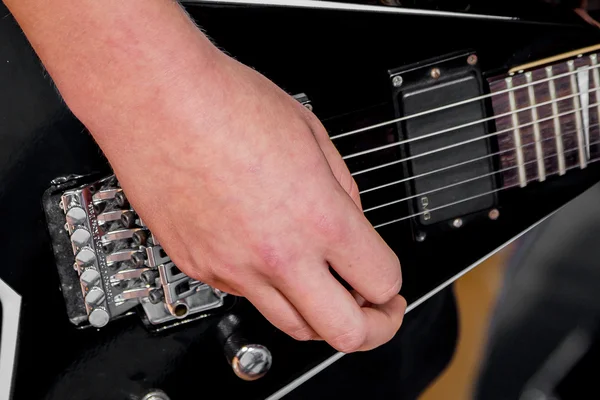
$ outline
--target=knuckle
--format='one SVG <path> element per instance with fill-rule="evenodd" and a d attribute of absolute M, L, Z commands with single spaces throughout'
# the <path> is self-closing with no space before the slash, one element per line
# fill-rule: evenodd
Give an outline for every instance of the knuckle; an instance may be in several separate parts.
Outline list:
<path fill-rule="evenodd" d="M 331 241 L 336 242 L 340 242 L 344 240 L 345 233 L 344 226 L 341 219 L 335 217 L 333 214 L 325 212 L 317 213 L 314 216 L 313 228 L 318 236 L 323 237 Z"/>
<path fill-rule="evenodd" d="M 274 278 L 286 279 L 290 273 L 292 262 L 292 257 L 291 252 L 287 251 L 281 247 L 268 244 L 263 244 L 259 246 L 258 253 L 258 268 L 263 273 Z"/>
<path fill-rule="evenodd" d="M 363 327 L 357 327 L 355 328 L 335 337 L 335 338 L 331 340 L 330 344 L 339 351 L 343 353 L 349 353 L 353 352 L 358 351 L 365 342 L 367 334 Z"/>

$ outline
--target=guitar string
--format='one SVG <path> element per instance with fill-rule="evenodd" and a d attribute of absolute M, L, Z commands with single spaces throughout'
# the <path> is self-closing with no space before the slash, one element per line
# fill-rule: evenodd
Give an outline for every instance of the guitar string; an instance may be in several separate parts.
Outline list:
<path fill-rule="evenodd" d="M 514 130 L 514 129 L 524 127 L 570 114 L 584 109 L 600 105 L 600 103 L 593 103 L 585 107 L 579 107 L 564 113 L 556 114 L 551 117 L 536 120 L 526 124 L 523 124 L 503 130 L 480 136 L 463 141 L 455 143 L 451 145 L 445 146 L 418 154 L 368 168 L 351 173 L 352 176 L 354 176 L 396 164 L 408 161 L 458 147 L 484 139 L 496 136 L 504 133 L 508 133 Z"/>
<path fill-rule="evenodd" d="M 335 140 L 352 135 L 392 124 L 412 119 L 433 113 L 467 104 L 472 102 L 494 97 L 505 93 L 540 84 L 546 82 L 577 74 L 583 71 L 589 71 L 600 68 L 600 64 L 596 65 L 586 66 L 581 67 L 576 70 L 556 75 L 513 87 L 509 89 L 504 89 L 497 92 L 487 94 L 467 99 L 457 102 L 438 107 L 382 122 L 336 135 L 329 136 L 331 140 Z"/>
<path fill-rule="evenodd" d="M 581 108 L 576 108 L 554 115 L 518 125 L 503 130 L 497 131 L 471 139 L 462 143 L 467 144 L 482 139 L 513 131 L 514 129 L 526 127 L 538 123 L 547 121 L 573 113 L 576 111 L 580 111 L 587 107 L 580 107 Z M 419 137 L 396 142 L 395 142 L 358 152 L 343 156 L 342 157 L 344 160 L 353 158 L 364 155 L 369 154 L 390 148 L 399 146 L 412 141 L 421 137 Z M 587 108 L 599 105 L 600 103 L 594 103 L 589 105 L 588 104 Z M 443 147 L 438 150 L 446 150 Z"/>
<path fill-rule="evenodd" d="M 519 109 L 483 119 L 473 121 L 452 127 L 429 133 L 420 136 L 391 143 L 345 156 L 342 158 L 346 159 L 378 151 L 429 138 L 441 135 L 453 131 L 481 123 L 514 115 L 520 112 L 529 110 L 554 103 L 554 102 L 558 103 L 578 96 L 591 91 L 600 91 L 600 88 L 596 89 L 590 89 L 552 100 Z M 520 125 L 516 127 L 521 127 L 525 125 Z"/>
<path fill-rule="evenodd" d="M 442 205 L 422 212 L 416 213 L 396 219 L 381 223 L 373 226 L 376 229 L 381 228 L 381 227 L 395 223 L 417 216 L 427 213 L 430 213 L 434 211 L 449 207 L 484 196 L 498 192 L 520 186 L 519 182 L 514 184 L 510 185 L 472 196 L 453 202 Z M 588 160 L 589 164 L 600 161 L 600 157 L 599 157 Z M 574 165 L 566 168 L 567 171 L 579 167 L 579 165 Z M 526 181 L 528 183 L 538 181 L 534 178 Z M 549 175 L 555 175 L 555 173 Z"/>
<path fill-rule="evenodd" d="M 548 141 L 553 141 L 559 138 L 564 138 L 568 135 L 570 135 L 580 132 L 576 129 L 570 131 L 564 132 L 557 136 L 554 136 L 542 139 L 538 141 L 534 139 L 532 142 L 510 148 L 479 157 L 471 159 L 433 170 L 416 175 L 383 184 L 370 188 L 359 191 L 359 194 L 364 194 L 391 186 L 438 173 L 479 161 L 509 152 L 535 145 L 537 143 L 542 143 Z M 588 128 L 598 127 L 600 123 L 596 123 L 588 125 Z"/>
<path fill-rule="evenodd" d="M 509 171 L 518 168 L 518 165 L 509 167 L 481 175 L 451 184 L 433 189 L 428 191 L 406 197 L 368 208 L 362 211 L 365 213 L 389 206 L 401 203 L 408 200 L 433 193 L 451 188 L 500 173 Z M 564 154 L 579 150 L 579 146 L 562 151 Z M 558 156 L 558 152 L 544 157 L 543 160 L 549 159 Z M 533 164 L 539 161 L 536 159 L 523 163 L 523 165 Z M 593 145 L 600 144 L 600 141 L 590 142 L 589 145 Z"/>

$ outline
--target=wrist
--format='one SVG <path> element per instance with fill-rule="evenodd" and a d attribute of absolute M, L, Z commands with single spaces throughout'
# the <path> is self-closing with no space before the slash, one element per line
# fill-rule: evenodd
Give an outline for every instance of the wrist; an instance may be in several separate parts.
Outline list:
<path fill-rule="evenodd" d="M 147 0 L 139 1 L 104 0 L 100 2 L 85 2 L 85 7 L 81 3 L 68 0 L 21 0 L 6 2 L 30 41 L 70 109 L 94 133 L 112 129 L 118 130 L 132 123 L 129 116 L 135 114 L 156 112 L 162 101 L 173 101 L 168 97 L 181 96 L 195 80 L 211 80 L 218 59 L 225 57 L 200 31 L 176 2 L 168 0 Z"/>

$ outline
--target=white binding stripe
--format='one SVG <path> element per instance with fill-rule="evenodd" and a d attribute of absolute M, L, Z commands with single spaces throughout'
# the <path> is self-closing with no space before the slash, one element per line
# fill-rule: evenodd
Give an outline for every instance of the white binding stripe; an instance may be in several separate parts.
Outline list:
<path fill-rule="evenodd" d="M 564 175 L 566 172 L 566 167 L 562 137 L 561 127 L 560 122 L 558 115 L 558 108 L 556 100 L 556 91 L 554 79 L 550 79 L 548 82 L 550 96 L 552 101 L 553 120 L 554 124 L 554 131 L 556 148 L 556 152 L 558 161 L 559 175 Z M 551 65 L 546 68 L 547 77 L 549 78 L 553 76 L 552 67 Z"/>
<path fill-rule="evenodd" d="M 534 138 L 538 172 L 538 177 L 539 181 L 545 181 L 546 177 L 543 149 L 542 145 L 540 129 L 538 119 L 537 107 L 531 107 L 531 114 L 533 125 Z M 537 102 L 536 102 L 534 90 L 533 85 L 528 86 L 528 94 L 529 98 L 530 106 L 535 106 Z M 532 83 L 533 78 L 531 72 L 527 72 L 525 75 L 528 83 Z"/>
<path fill-rule="evenodd" d="M 10 399 L 11 397 L 14 370 L 16 361 L 16 351 L 18 340 L 18 332 L 21 303 L 21 296 L 9 287 L 4 281 L 0 279 L 0 296 L 2 311 L 2 330 L 0 340 L 0 399 Z"/>
<path fill-rule="evenodd" d="M 521 21 L 516 17 L 512 17 L 496 15 L 474 14 L 455 12 L 420 9 L 412 9 L 399 7 L 368 5 L 328 1 L 306 0 L 180 0 L 179 2 L 183 4 L 200 4 L 204 3 L 208 4 L 239 5 L 270 6 L 334 10 L 345 11 L 353 11 L 413 15 L 452 17 L 475 19 L 482 19 L 506 21 Z M 548 24 L 543 22 L 531 21 L 537 24 Z"/>
<path fill-rule="evenodd" d="M 521 136 L 519 127 L 520 123 L 519 122 L 514 91 L 512 90 L 508 92 L 510 108 L 513 113 L 512 114 L 513 137 L 518 169 L 519 185 L 524 188 L 527 184 L 527 180 L 525 168 L 524 159 L 521 141 Z M 508 90 L 513 87 L 511 76 L 505 79 Z"/>
<path fill-rule="evenodd" d="M 587 164 L 587 159 L 585 153 L 585 149 L 583 133 L 583 127 L 581 115 L 579 112 L 574 112 L 577 132 L 577 138 L 580 168 L 586 168 Z M 576 77 L 577 75 L 573 74 L 570 77 L 571 87 L 571 91 L 573 94 L 578 92 L 578 87 Z M 573 102 L 573 109 L 580 109 L 579 99 L 576 95 L 572 98 Z M 575 65 L 573 59 L 567 62 L 570 72 L 575 72 Z"/>
<path fill-rule="evenodd" d="M 560 207 L 535 223 L 497 248 L 446 281 L 414 302 L 408 305 L 405 314 L 413 310 L 470 271 L 491 257 L 499 252 L 558 212 L 571 202 L 567 202 L 566 204 Z M 301 376 L 268 397 L 264 400 L 276 400 L 280 399 L 335 362 L 343 357 L 346 353 L 337 352 L 326 360 Z"/>

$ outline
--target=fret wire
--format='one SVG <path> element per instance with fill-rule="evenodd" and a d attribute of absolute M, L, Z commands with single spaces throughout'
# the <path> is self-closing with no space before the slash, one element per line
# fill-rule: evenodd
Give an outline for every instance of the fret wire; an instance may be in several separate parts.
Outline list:
<path fill-rule="evenodd" d="M 517 166 L 511 166 L 503 169 L 484 174 L 471 178 L 444 186 L 433 189 L 428 191 L 413 195 L 386 203 L 368 208 L 362 211 L 365 213 L 376 210 L 385 207 L 403 202 L 408 200 L 440 191 L 447 189 L 487 177 L 500 173 L 509 171 L 513 169 L 517 168 Z M 578 147 L 574 147 L 569 149 L 564 152 L 567 153 L 578 150 Z M 525 165 L 535 163 L 538 161 L 536 160 L 532 160 L 524 163 Z M 552 155 L 545 156 L 544 159 L 549 159 L 556 156 L 556 154 L 550 154 Z M 589 144 L 600 144 L 600 140 Z"/>
<path fill-rule="evenodd" d="M 529 106 L 521 108 L 516 108 L 508 112 L 484 118 L 459 125 L 425 134 L 420 136 L 391 143 L 344 156 L 343 159 L 352 158 L 363 155 L 413 142 L 426 139 L 460 129 L 507 116 L 513 116 L 518 113 L 539 107 L 545 105 L 551 104 L 552 100 L 540 103 L 534 106 Z M 563 96 L 555 100 L 560 101 L 567 100 L 579 95 L 581 93 L 577 92 L 578 93 Z"/>
<path fill-rule="evenodd" d="M 598 104 L 597 109 L 597 119 L 600 123 L 600 73 L 597 68 L 593 70 L 592 71 L 593 78 L 594 84 L 595 89 L 596 87 L 595 94 L 595 99 Z M 590 57 L 592 65 L 596 66 L 597 64 L 597 55 L 593 53 Z"/>
<path fill-rule="evenodd" d="M 373 226 L 376 229 L 381 228 L 381 227 L 395 223 L 417 216 L 421 215 L 425 213 L 430 213 L 437 210 L 449 207 L 484 196 L 490 194 L 513 188 L 519 186 L 519 182 L 514 184 L 510 185 L 472 196 L 440 206 L 422 212 L 416 213 L 403 217 L 382 223 Z M 600 157 L 588 160 L 588 163 L 592 163 L 600 161 Z M 573 169 L 578 167 L 578 165 L 574 165 L 566 168 L 568 170 Z M 531 182 L 535 181 L 535 179 L 532 179 Z"/>
<path fill-rule="evenodd" d="M 565 158 L 563 152 L 564 151 L 561 130 L 560 120 L 558 116 L 558 104 L 556 100 L 556 91 L 554 79 L 551 79 L 548 83 L 550 95 L 552 102 L 552 111 L 554 128 L 555 142 L 556 147 L 558 155 L 557 158 L 558 159 L 559 175 L 563 175 L 566 171 L 566 167 Z M 548 66 L 546 69 L 547 76 L 551 78 L 553 74 L 552 66 Z"/>
<path fill-rule="evenodd" d="M 576 123 L 577 133 L 577 139 L 579 150 L 579 161 L 581 169 L 586 167 L 586 158 L 584 152 L 584 143 L 583 136 L 581 115 L 578 112 L 574 113 Z M 574 74 L 570 75 L 571 90 L 572 94 L 577 92 L 577 83 L 576 78 Z M 573 109 L 580 109 L 579 103 L 579 99 L 576 95 L 573 99 Z M 570 72 L 576 72 L 574 62 L 575 61 L 571 60 L 567 62 Z"/>
<path fill-rule="evenodd" d="M 430 114 L 436 112 L 470 103 L 471 102 L 493 97 L 501 94 L 509 92 L 508 88 L 497 92 L 487 94 L 467 99 L 457 102 L 405 116 L 393 119 L 361 128 L 351 131 L 336 135 L 330 136 L 330 140 L 334 140 L 359 133 L 395 123 L 404 121 Z M 557 75 L 553 78 L 545 78 L 535 81 L 531 85 L 537 85 L 546 82 L 551 79 L 555 79 L 571 75 L 574 73 L 572 72 L 569 72 Z M 596 69 L 600 67 L 600 65 L 596 66 L 582 67 L 582 69 Z M 519 86 L 515 86 L 514 90 L 526 87 L 530 84 L 524 84 Z"/>
<path fill-rule="evenodd" d="M 516 150 L 516 147 L 512 147 L 507 149 L 499 151 L 483 156 L 471 159 L 437 169 L 429 171 L 423 173 L 380 185 L 367 189 L 361 190 L 358 194 L 363 194 L 382 189 L 391 186 L 427 176 L 469 164 L 475 162 Z M 553 137 L 548 138 L 540 138 L 541 143 L 556 139 Z M 536 144 L 534 141 L 526 144 L 522 145 L 522 149 Z M 565 151 L 561 148 L 555 155 L 560 156 Z M 590 125 L 590 127 L 600 126 L 600 122 Z M 563 134 L 566 135 L 576 132 L 574 131 L 570 131 Z M 562 136 L 558 138 L 561 140 Z"/>
<path fill-rule="evenodd" d="M 366 172 L 389 166 L 436 153 L 454 148 L 480 140 L 498 135 L 504 133 L 511 132 L 514 128 L 510 128 L 484 135 L 439 148 L 411 156 L 398 160 L 392 161 L 375 167 L 371 167 L 366 170 L 361 170 L 350 174 L 353 176 Z M 571 110 L 557 115 L 562 116 L 567 115 L 580 110 Z M 554 117 L 546 117 L 548 118 L 539 119 L 538 122 L 542 122 L 550 119 Z M 519 128 L 531 125 L 530 123 L 518 125 Z M 590 107 L 598 104 L 599 103 L 589 104 Z"/>
<path fill-rule="evenodd" d="M 391 143 L 373 148 L 343 156 L 342 159 L 348 159 L 395 147 L 404 144 L 432 137 L 460 128 L 468 126 L 509 115 L 516 119 L 515 115 L 520 112 L 532 108 L 530 107 L 525 107 L 518 110 L 515 106 L 513 111 L 464 124 L 459 126 L 445 129 L 413 138 Z M 561 101 L 566 99 L 573 98 L 582 93 L 583 92 L 576 92 L 570 95 L 559 98 L 556 100 Z M 536 107 L 551 103 L 551 101 L 546 101 L 548 102 L 541 103 L 535 106 Z M 531 123 L 516 126 L 519 128 L 531 125 Z M 509 132 L 513 129 L 507 129 L 502 131 L 496 132 L 497 133 Z M 506 78 L 507 82 L 507 85 L 509 85 L 511 78 Z M 540 122 L 548 120 L 548 118 L 537 121 Z M 590 92 L 589 88 L 584 92 Z"/>
<path fill-rule="evenodd" d="M 540 140 L 541 137 L 540 128 L 538 121 L 538 116 L 537 109 L 539 106 L 538 104 L 531 109 L 531 116 L 533 124 L 534 138 L 536 144 L 535 148 L 537 163 L 538 175 L 539 181 L 544 181 L 546 172 L 545 173 L 545 168 L 543 150 Z M 528 86 L 528 94 L 530 105 L 535 105 L 536 103 L 535 92 L 534 94 L 533 86 Z M 531 83 L 533 78 L 532 72 L 528 72 L 525 74 L 527 82 Z"/>
<path fill-rule="evenodd" d="M 511 116 L 512 128 L 508 130 L 513 132 L 513 139 L 516 149 L 515 153 L 517 160 L 519 183 L 521 187 L 526 186 L 527 180 L 521 143 L 521 135 L 520 130 L 521 126 L 519 124 L 518 116 L 516 112 L 514 112 L 517 108 L 514 90 L 508 93 L 510 107 L 513 112 Z M 511 77 L 505 79 L 507 88 L 511 89 L 513 88 L 512 79 Z"/>

